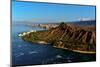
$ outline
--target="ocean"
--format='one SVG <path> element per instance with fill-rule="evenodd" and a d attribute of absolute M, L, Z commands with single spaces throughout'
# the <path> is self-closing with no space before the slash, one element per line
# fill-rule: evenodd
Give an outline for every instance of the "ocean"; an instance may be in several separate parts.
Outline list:
<path fill-rule="evenodd" d="M 29 42 L 27 42 L 23 40 L 19 37 L 18 38 L 18 34 L 32 30 L 38 30 L 36 31 L 45 30 L 42 28 L 38 27 L 34 27 L 22 24 L 12 24 L 11 40 L 12 50 L 12 65 L 16 66 L 31 65 L 36 65 L 49 64 L 53 64 L 66 63 L 81 62 L 82 62 L 96 61 L 96 55 L 94 54 L 83 54 L 70 51 L 62 49 L 55 48 L 49 45 L 38 44 Z"/>

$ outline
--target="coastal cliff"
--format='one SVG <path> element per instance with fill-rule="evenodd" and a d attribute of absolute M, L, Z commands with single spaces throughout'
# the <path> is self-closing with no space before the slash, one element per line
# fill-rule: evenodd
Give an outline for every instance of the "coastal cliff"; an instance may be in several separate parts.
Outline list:
<path fill-rule="evenodd" d="M 50 30 L 42 31 L 32 32 L 26 35 L 21 37 L 23 40 L 28 41 L 35 43 L 39 42 L 40 41 L 44 41 L 45 44 L 50 43 L 51 46 L 58 48 L 66 49 L 78 52 L 89 53 L 95 53 L 96 51 L 96 31 L 95 26 L 84 26 L 69 24 L 61 23 L 60 25 L 54 28 L 48 29 Z"/>

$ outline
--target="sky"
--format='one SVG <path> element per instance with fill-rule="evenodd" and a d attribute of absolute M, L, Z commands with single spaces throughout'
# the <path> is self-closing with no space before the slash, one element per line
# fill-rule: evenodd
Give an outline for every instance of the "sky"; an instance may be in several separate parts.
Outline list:
<path fill-rule="evenodd" d="M 75 21 L 79 20 L 81 18 L 95 19 L 95 6 L 85 6 L 79 5 L 63 4 L 55 4 L 45 3 L 29 2 L 20 2 L 12 1 L 12 20 L 15 21 L 25 21 L 40 22 L 45 22 L 43 23 L 47 22 L 45 23 L 50 22 L 62 22 Z"/>

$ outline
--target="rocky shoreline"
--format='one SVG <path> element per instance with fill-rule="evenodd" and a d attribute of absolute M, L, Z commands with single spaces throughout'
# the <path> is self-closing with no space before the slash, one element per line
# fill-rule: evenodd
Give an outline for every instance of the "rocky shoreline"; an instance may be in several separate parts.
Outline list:
<path fill-rule="evenodd" d="M 67 48 L 61 48 L 67 50 L 68 50 L 79 53 L 88 54 L 96 54 L 96 52 L 90 51 L 84 51 L 78 50 L 74 50 Z M 53 47 L 58 48 L 60 47 L 53 46 Z"/>

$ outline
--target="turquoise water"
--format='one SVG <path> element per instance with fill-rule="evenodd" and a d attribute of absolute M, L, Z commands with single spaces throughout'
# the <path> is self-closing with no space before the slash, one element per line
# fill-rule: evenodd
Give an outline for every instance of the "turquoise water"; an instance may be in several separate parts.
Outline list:
<path fill-rule="evenodd" d="M 80 62 L 95 61 L 96 59 L 96 55 L 94 54 L 89 55 L 91 54 L 84 54 L 76 53 L 71 51 L 60 49 L 54 48 L 51 46 L 39 44 L 35 44 L 34 42 L 34 44 L 30 42 L 26 42 L 21 39 L 22 38 L 18 37 L 18 34 L 21 33 L 26 32 L 31 30 L 35 30 L 39 31 L 40 30 L 45 30 L 39 27 L 33 27 L 22 24 L 13 24 L 12 27 L 12 65 L 16 66 L 27 65 L 36 65 L 47 64 L 51 64 L 66 63 Z"/>

